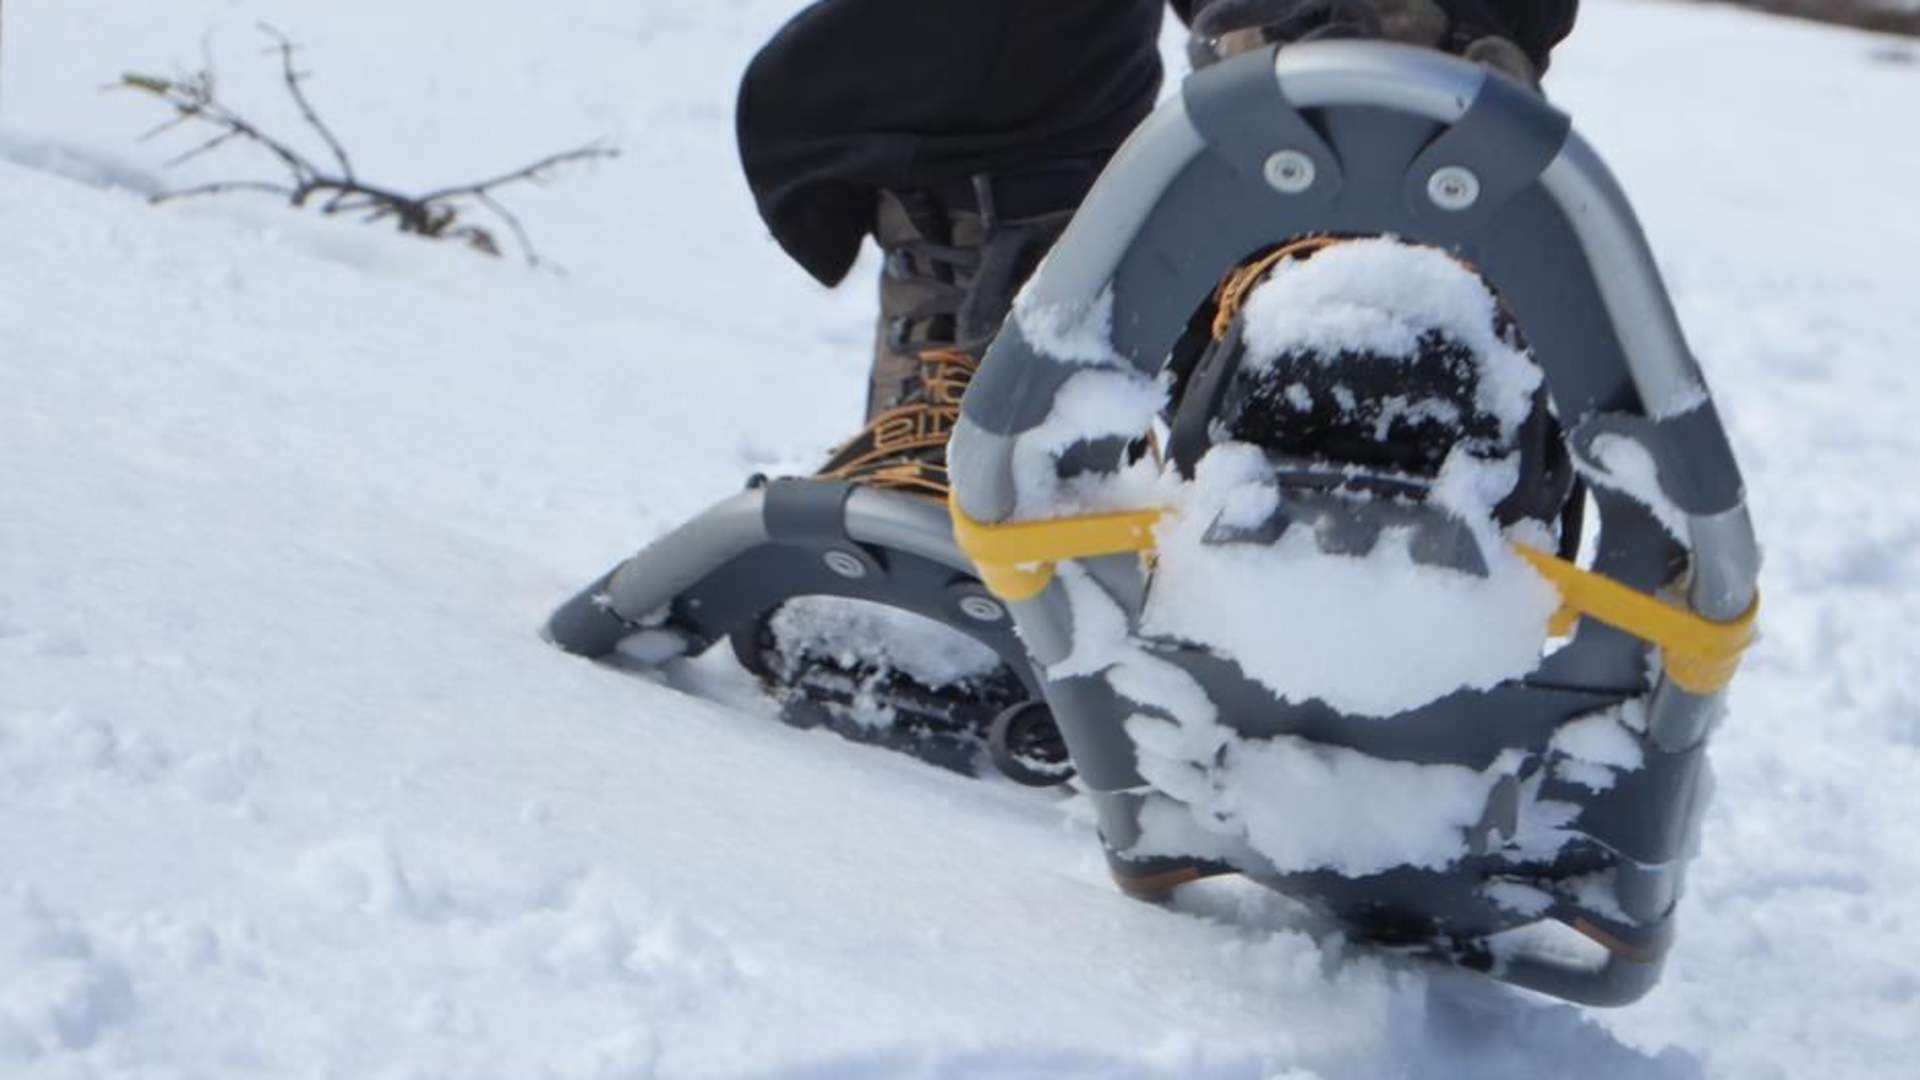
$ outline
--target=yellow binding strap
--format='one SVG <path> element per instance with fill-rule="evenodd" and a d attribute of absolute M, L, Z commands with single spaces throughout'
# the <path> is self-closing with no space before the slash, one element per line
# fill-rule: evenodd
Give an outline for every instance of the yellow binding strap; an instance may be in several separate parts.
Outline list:
<path fill-rule="evenodd" d="M 1680 687 L 1695 694 L 1709 694 L 1729 685 L 1744 653 L 1754 639 L 1759 602 L 1757 598 L 1742 616 L 1726 623 L 1709 620 L 1552 555 L 1516 543 L 1514 550 L 1560 591 L 1564 607 L 1556 622 L 1570 630 L 1568 615 L 1587 616 L 1661 647 L 1666 674 Z"/>
<path fill-rule="evenodd" d="M 957 543 L 973 562 L 988 590 L 1006 601 L 1024 601 L 1041 594 L 1052 580 L 1055 563 L 1065 560 L 1153 549 L 1153 530 L 1163 511 L 1152 509 L 1089 515 L 1079 517 L 989 525 L 969 518 L 950 495 L 949 504 Z"/>
<path fill-rule="evenodd" d="M 1579 617 L 1590 617 L 1662 648 L 1666 674 L 1680 687 L 1695 694 L 1713 693 L 1727 686 L 1755 635 L 1758 600 L 1739 618 L 1725 623 L 1707 619 L 1547 553 L 1515 543 L 1514 550 L 1561 593 L 1563 607 L 1549 627 L 1556 634 L 1570 632 Z M 949 504 L 957 543 L 974 563 L 984 585 L 999 598 L 1015 602 L 1032 599 L 1048 588 L 1058 561 L 1153 550 L 1153 530 L 1164 511 L 1150 509 L 991 525 L 969 518 L 950 495 Z"/>

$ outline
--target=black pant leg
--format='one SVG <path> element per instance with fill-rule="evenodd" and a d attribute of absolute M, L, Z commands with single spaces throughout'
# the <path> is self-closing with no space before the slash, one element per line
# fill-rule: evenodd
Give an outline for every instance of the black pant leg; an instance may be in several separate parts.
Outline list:
<path fill-rule="evenodd" d="M 818 0 L 781 29 L 750 64 L 741 88 L 736 121 L 743 162 L 760 211 L 779 243 L 815 277 L 830 285 L 845 276 L 871 223 L 876 189 L 944 188 L 980 172 L 1016 172 L 1065 159 L 1110 154 L 1152 107 L 1162 76 L 1157 46 L 1162 0 Z"/>

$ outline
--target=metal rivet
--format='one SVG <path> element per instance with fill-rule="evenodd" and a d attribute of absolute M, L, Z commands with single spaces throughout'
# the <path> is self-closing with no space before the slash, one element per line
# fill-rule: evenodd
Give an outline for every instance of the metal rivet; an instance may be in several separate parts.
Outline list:
<path fill-rule="evenodd" d="M 973 619 L 983 622 L 996 622 L 1004 618 L 1005 612 L 1001 605 L 990 598 L 975 595 L 963 597 L 959 601 L 958 606 L 962 613 Z"/>
<path fill-rule="evenodd" d="M 1316 179 L 1317 169 L 1312 158 L 1301 150 L 1285 149 L 1274 153 L 1266 160 L 1263 171 L 1267 182 L 1275 189 L 1286 194 L 1301 194 L 1312 187 Z"/>
<path fill-rule="evenodd" d="M 837 575 L 850 579 L 864 578 L 868 572 L 866 565 L 857 557 L 847 552 L 836 550 L 830 550 L 824 554 L 823 559 L 826 566 Z"/>
<path fill-rule="evenodd" d="M 1481 185 L 1477 175 L 1470 170 L 1460 166 L 1448 166 L 1436 170 L 1430 178 L 1427 186 L 1430 198 L 1439 208 L 1450 211 L 1461 211 L 1470 208 L 1480 197 Z"/>

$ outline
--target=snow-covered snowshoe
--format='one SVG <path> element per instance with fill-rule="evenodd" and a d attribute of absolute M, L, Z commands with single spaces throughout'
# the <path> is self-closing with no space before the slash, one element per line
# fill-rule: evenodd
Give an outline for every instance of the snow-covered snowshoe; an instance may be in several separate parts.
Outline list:
<path fill-rule="evenodd" d="M 1753 626 L 1758 558 L 1737 466 L 1630 206 L 1597 156 L 1532 89 L 1446 55 L 1374 42 L 1327 42 L 1251 52 L 1193 74 L 1123 147 L 1024 294 L 967 393 L 948 457 L 959 538 L 1045 678 L 1040 690 L 1094 803 L 1113 874 L 1127 892 L 1153 898 L 1212 873 L 1236 872 L 1308 903 L 1361 939 L 1453 962 L 1547 994 L 1600 1005 L 1633 1001 L 1658 981 L 1704 794 L 1704 747 Z"/>
<path fill-rule="evenodd" d="M 989 594 L 956 544 L 944 506 L 923 496 L 835 479 L 783 478 L 756 482 L 661 538 L 596 581 L 554 613 L 545 629 L 549 639 L 571 653 L 632 667 L 654 668 L 724 643 L 781 703 L 783 719 L 799 727 L 824 726 L 850 739 L 906 752 L 970 776 L 989 762 L 1022 784 L 1053 785 L 1069 779 L 1072 770 L 1005 606 Z"/>

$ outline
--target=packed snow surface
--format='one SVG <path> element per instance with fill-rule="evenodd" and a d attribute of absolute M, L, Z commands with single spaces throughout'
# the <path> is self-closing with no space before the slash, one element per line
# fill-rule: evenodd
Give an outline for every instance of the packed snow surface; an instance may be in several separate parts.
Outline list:
<path fill-rule="evenodd" d="M 1589 0 L 1548 81 L 1634 195 L 1741 457 L 1767 549 L 1765 633 L 1734 690 L 1714 748 L 1718 780 L 1665 982 L 1640 1006 L 1593 1015 L 1414 968 L 1315 935 L 1285 901 L 1222 882 L 1159 910 L 1113 892 L 1083 802 L 960 779 L 888 753 L 781 726 L 724 661 L 642 681 L 558 654 L 536 636 L 544 614 L 615 560 L 764 471 L 808 468 L 857 425 L 872 331 L 870 290 L 819 291 L 768 242 L 736 171 L 730 117 L 737 74 L 796 0 L 699 5 L 349 0 L 7 0 L 0 94 L 0 1073 L 8 1078 L 918 1076 L 1887 1078 L 1920 1059 L 1920 849 L 1911 840 L 1920 783 L 1920 509 L 1914 499 L 1920 226 L 1910 201 L 1920 147 L 1898 127 L 1920 86 L 1907 42 L 1707 5 Z M 425 187 L 481 177 L 599 136 L 624 156 L 503 197 L 563 277 L 240 196 L 150 208 L 143 194 L 200 180 L 273 177 L 274 162 L 235 148 L 165 171 L 181 140 L 134 141 L 162 117 L 139 95 L 97 92 L 124 69 L 168 72 L 219 59 L 222 93 L 280 131 L 299 129 L 253 23 L 262 18 L 301 41 L 311 94 L 372 181 Z M 1621 768 L 1598 729 L 1569 748 L 1598 769 Z"/>

